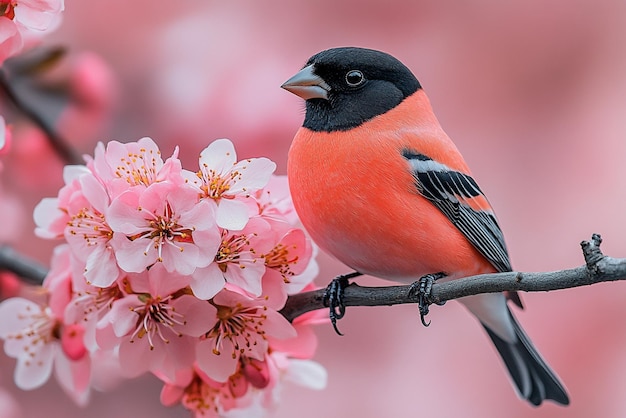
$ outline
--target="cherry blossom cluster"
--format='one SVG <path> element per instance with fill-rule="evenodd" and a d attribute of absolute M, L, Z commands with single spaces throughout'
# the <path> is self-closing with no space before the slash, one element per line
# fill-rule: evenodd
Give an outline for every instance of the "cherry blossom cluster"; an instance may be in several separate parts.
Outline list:
<path fill-rule="evenodd" d="M 164 161 L 154 140 L 145 137 L 136 142 L 99 144 L 84 166 L 67 166 L 64 171 L 65 184 L 56 198 L 44 198 L 35 209 L 36 232 L 39 237 L 65 240 L 54 251 L 49 274 L 44 281 L 45 301 L 11 298 L 0 304 L 0 333 L 6 354 L 17 359 L 14 381 L 22 389 L 32 389 L 45 383 L 54 371 L 60 385 L 79 403 L 86 403 L 91 389 L 107 389 L 117 380 L 152 373 L 164 382 L 161 398 L 163 405 L 182 404 L 197 416 L 212 417 L 246 409 L 246 417 L 270 407 L 275 401 L 281 381 L 291 380 L 315 389 L 325 386 L 325 370 L 311 360 L 317 344 L 310 326 L 321 319 L 317 316 L 304 316 L 290 324 L 279 312 L 289 295 L 310 287 L 317 270 L 311 242 L 296 225 L 297 220 L 287 190 L 286 178 L 273 175 L 275 164 L 264 157 L 238 161 L 233 144 L 227 139 L 214 140 L 200 155 L 198 168 L 194 171 L 183 170 L 177 149 Z"/>

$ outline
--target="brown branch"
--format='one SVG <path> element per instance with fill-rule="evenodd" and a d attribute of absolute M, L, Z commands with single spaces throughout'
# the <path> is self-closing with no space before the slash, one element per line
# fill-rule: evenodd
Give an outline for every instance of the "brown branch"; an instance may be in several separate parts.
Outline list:
<path fill-rule="evenodd" d="M 76 165 L 84 164 L 84 160 L 78 152 L 72 147 L 68 143 L 65 139 L 61 137 L 52 125 L 38 112 L 26 103 L 18 93 L 15 88 L 6 69 L 0 69 L 0 90 L 14 106 L 17 109 L 26 117 L 41 129 L 47 137 L 50 144 L 58 156 L 62 159 L 65 164 Z"/>
<path fill-rule="evenodd" d="M 27 258 L 17 252 L 9 246 L 0 246 L 0 270 L 10 271 L 20 277 L 24 282 L 35 285 L 41 285 L 47 273 L 47 269 L 35 261 Z"/>
<path fill-rule="evenodd" d="M 510 272 L 478 275 L 448 282 L 434 284 L 429 298 L 432 303 L 440 304 L 446 301 L 472 295 L 508 291 L 518 291 L 533 292 L 558 290 L 618 280 L 626 280 L 626 259 L 620 259 L 604 256 L 600 250 L 601 237 L 595 233 L 590 241 L 581 242 L 586 264 L 577 268 L 559 271 L 534 273 Z M 400 304 L 417 303 L 418 295 L 410 291 L 412 286 L 366 287 L 353 283 L 344 290 L 344 306 L 386 306 Z M 291 295 L 281 313 L 290 321 L 307 312 L 324 308 L 324 297 L 325 289 Z"/>
<path fill-rule="evenodd" d="M 529 292 L 550 291 L 578 287 L 603 282 L 626 280 L 626 259 L 613 258 L 603 255 L 600 249 L 601 237 L 594 234 L 591 240 L 581 243 L 586 264 L 576 268 L 561 271 L 529 273 L 521 272 L 510 272 L 478 275 L 448 282 L 434 283 L 429 298 L 432 303 L 440 304 L 446 301 L 476 294 L 509 291 L 522 291 Z M 401 304 L 417 303 L 418 295 L 411 291 L 411 285 L 379 287 L 364 287 L 353 283 L 344 290 L 344 306 L 387 306 Z M 31 284 L 41 284 L 47 273 L 46 269 L 32 260 L 25 258 L 10 248 L 0 246 L 0 269 L 13 272 Z M 281 314 L 291 321 L 303 314 L 315 310 L 326 308 L 324 301 L 325 288 L 316 291 L 304 292 L 290 296 Z"/>

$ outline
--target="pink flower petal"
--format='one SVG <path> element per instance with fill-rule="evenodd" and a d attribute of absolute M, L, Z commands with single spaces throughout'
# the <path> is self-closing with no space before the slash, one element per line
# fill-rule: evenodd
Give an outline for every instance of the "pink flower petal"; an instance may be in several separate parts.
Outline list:
<path fill-rule="evenodd" d="M 64 356 L 60 355 L 55 358 L 55 376 L 57 381 L 66 393 L 80 406 L 84 406 L 89 402 L 91 373 L 91 360 L 89 356 L 86 356 L 77 361 L 68 359 Z"/>
<path fill-rule="evenodd" d="M 244 192 L 249 193 L 265 187 L 276 168 L 276 164 L 272 161 L 263 157 L 261 158 L 255 158 L 241 161 L 234 166 L 232 170 L 242 173 L 242 177 L 232 185 L 227 194 L 238 194 Z"/>
<path fill-rule="evenodd" d="M 0 16 L 0 63 L 4 62 L 4 60 L 18 53 L 23 48 L 23 39 L 15 22 L 14 21 L 3 16 Z"/>
<path fill-rule="evenodd" d="M 224 276 L 219 267 L 216 263 L 211 263 L 206 268 L 196 269 L 192 276 L 190 286 L 194 294 L 197 298 L 207 300 L 212 298 L 224 287 L 225 283 Z"/>
<path fill-rule="evenodd" d="M 61 237 L 69 219 L 69 216 L 58 207 L 59 202 L 58 198 L 44 198 L 36 205 L 33 215 L 36 226 L 35 233 L 39 238 L 52 239 Z"/>
<path fill-rule="evenodd" d="M 226 382 L 231 375 L 236 371 L 237 363 L 237 358 L 233 358 L 231 352 L 235 349 L 229 340 L 225 339 L 222 344 L 222 350 L 220 354 L 213 353 L 214 341 L 210 340 L 204 340 L 199 342 L 196 347 L 196 360 L 198 368 L 202 371 L 209 377 L 214 380 L 220 382 Z"/>
<path fill-rule="evenodd" d="M 175 327 L 177 331 L 193 337 L 199 337 L 207 332 L 213 327 L 217 320 L 217 309 L 207 301 L 198 299 L 190 295 L 184 295 L 170 302 L 175 311 L 184 316 L 184 325 Z"/>
<path fill-rule="evenodd" d="M 174 385 L 165 383 L 160 393 L 160 401 L 163 406 L 170 407 L 176 405 L 180 403 L 184 394 L 184 387 Z"/>
<path fill-rule="evenodd" d="M 111 286 L 121 275 L 113 250 L 109 246 L 101 245 L 96 247 L 92 253 L 87 258 L 85 269 L 84 276 L 88 283 L 94 286 L 104 288 Z"/>
<path fill-rule="evenodd" d="M 139 305 L 137 296 L 131 295 L 114 301 L 111 308 L 106 317 L 112 326 L 114 332 L 117 337 L 121 337 L 126 335 L 135 328 L 138 315 L 131 310 L 132 307 Z"/>

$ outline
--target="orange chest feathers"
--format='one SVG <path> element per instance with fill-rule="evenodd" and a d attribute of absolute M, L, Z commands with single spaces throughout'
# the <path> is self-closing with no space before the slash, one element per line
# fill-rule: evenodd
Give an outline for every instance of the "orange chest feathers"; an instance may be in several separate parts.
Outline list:
<path fill-rule="evenodd" d="M 401 153 L 408 148 L 432 156 L 447 165 L 463 171 L 468 170 L 459 153 L 435 121 L 427 121 L 420 128 L 420 121 L 408 121 L 396 118 L 400 123 L 393 126 L 382 124 L 383 120 L 373 120 L 349 131 L 325 132 L 313 132 L 305 128 L 299 130 L 289 151 L 288 173 L 290 189 L 296 210 L 304 226 L 321 248 L 352 268 L 364 273 L 395 280 L 441 271 L 453 274 L 466 270 L 468 259 L 482 259 L 464 237 L 434 205 L 419 194 L 410 165 Z M 452 258 L 443 259 L 439 254 L 450 254 L 450 245 L 458 247 Z"/>

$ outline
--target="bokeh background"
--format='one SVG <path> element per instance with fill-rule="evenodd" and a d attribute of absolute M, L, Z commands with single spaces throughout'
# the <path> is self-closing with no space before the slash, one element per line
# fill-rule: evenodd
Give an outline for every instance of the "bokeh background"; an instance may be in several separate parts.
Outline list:
<path fill-rule="evenodd" d="M 603 234 L 605 254 L 626 258 L 626 3 L 614 0 L 416 1 L 373 0 L 296 2 L 283 0 L 245 1 L 67 0 L 62 26 L 44 42 L 69 48 L 64 67 L 44 82 L 70 85 L 75 103 L 57 109 L 56 125 L 81 153 L 92 153 L 97 140 L 133 141 L 151 135 L 166 154 L 180 144 L 183 165 L 193 166 L 200 150 L 215 138 L 228 137 L 235 141 L 240 157 L 269 156 L 284 175 L 289 144 L 304 115 L 300 99 L 278 88 L 316 52 L 330 47 L 352 45 L 384 50 L 399 58 L 412 69 L 424 87 L 444 128 L 458 145 L 497 212 L 516 270 L 549 272 L 583 264 L 578 243 L 595 232 Z M 612 283 L 564 291 L 522 295 L 527 308 L 517 316 L 541 352 L 569 388 L 572 404 L 567 409 L 548 404 L 536 409 L 517 399 L 504 369 L 480 326 L 455 301 L 432 309 L 430 328 L 421 327 L 416 307 L 352 308 L 340 325 L 345 337 L 335 335 L 329 325 L 317 328 L 320 342 L 316 359 L 329 370 L 328 389 L 318 392 L 287 385 L 275 417 L 582 417 L 626 417 L 626 283 Z M 54 195 L 62 183 L 61 164 L 41 138 L 23 121 L 14 127 L 25 139 L 14 143 L 1 177 L 0 239 L 46 264 L 53 244 L 33 238 L 32 208 L 42 197 Z M 158 401 L 160 383 L 148 377 L 126 383 L 106 393 L 96 393 L 87 409 L 76 408 L 54 383 L 25 394 L 12 385 L 13 361 L 2 354 L 0 384 L 13 398 L 21 417 L 105 417 L 128 416 L 174 417 L 188 415 L 181 409 L 163 408 Z M 334 276 L 348 269 L 322 253 L 319 286 Z M 364 283 L 382 285 L 382 281 L 366 277 Z"/>

